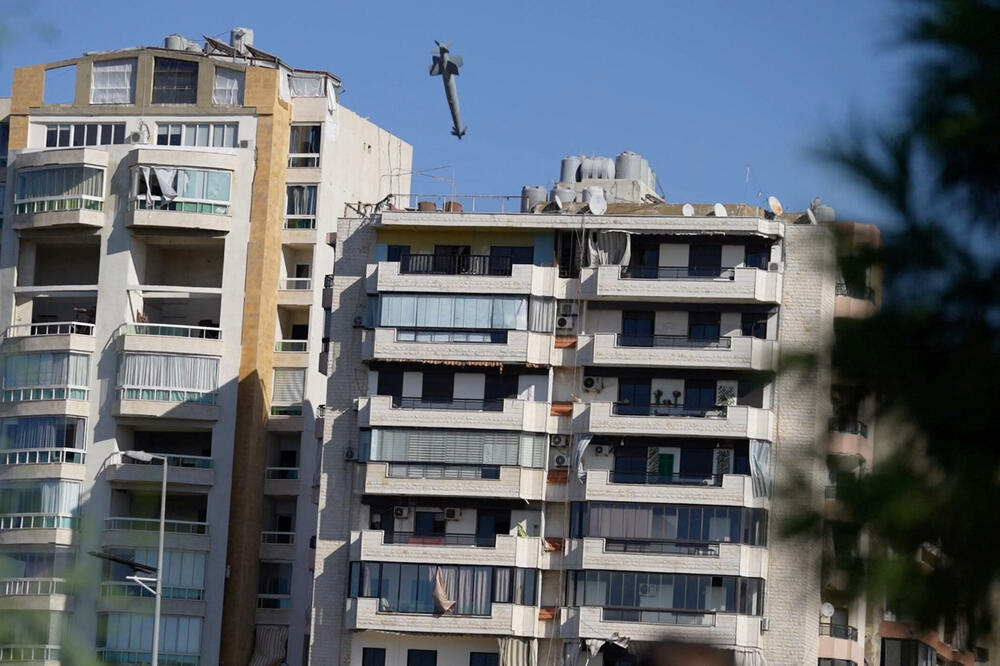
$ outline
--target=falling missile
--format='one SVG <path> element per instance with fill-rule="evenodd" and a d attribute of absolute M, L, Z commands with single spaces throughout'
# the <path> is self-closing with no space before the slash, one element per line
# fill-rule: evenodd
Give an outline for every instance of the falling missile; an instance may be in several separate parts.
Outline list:
<path fill-rule="evenodd" d="M 442 76 L 446 96 L 453 122 L 451 134 L 460 139 L 465 135 L 467 128 L 461 126 L 459 104 L 456 83 L 453 77 L 459 75 L 459 69 L 463 63 L 461 56 L 450 56 L 448 48 L 452 42 L 441 43 L 435 40 L 436 48 L 432 52 L 433 58 L 429 73 L 433 76 Z"/>

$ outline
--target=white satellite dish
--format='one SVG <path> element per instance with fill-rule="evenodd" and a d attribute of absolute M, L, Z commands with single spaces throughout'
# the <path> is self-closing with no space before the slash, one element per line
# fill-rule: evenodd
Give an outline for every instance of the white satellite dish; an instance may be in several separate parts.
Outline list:
<path fill-rule="evenodd" d="M 817 218 L 811 208 L 806 208 L 806 214 L 811 224 L 815 225 L 818 224 Z"/>
<path fill-rule="evenodd" d="M 685 203 L 682 207 L 682 212 L 683 216 L 687 217 L 691 217 L 695 215 L 694 207 L 689 203 Z"/>
<path fill-rule="evenodd" d="M 775 215 L 781 215 L 783 212 L 783 207 L 779 199 L 775 195 L 770 195 L 767 199 L 768 206 Z"/>
<path fill-rule="evenodd" d="M 835 608 L 832 603 L 828 602 L 824 602 L 821 607 L 821 613 L 824 618 L 832 618 L 835 612 Z"/>
<path fill-rule="evenodd" d="M 553 202 L 558 210 L 562 210 L 563 209 L 563 205 L 561 200 L 557 195 L 553 195 Z"/>
<path fill-rule="evenodd" d="M 728 215 L 727 211 L 724 205 L 720 203 L 715 203 L 713 207 L 713 212 L 716 217 L 727 217 Z"/>
<path fill-rule="evenodd" d="M 607 210 L 607 201 L 602 197 L 595 197 L 589 201 L 589 208 L 591 213 L 597 215 L 603 215 Z"/>

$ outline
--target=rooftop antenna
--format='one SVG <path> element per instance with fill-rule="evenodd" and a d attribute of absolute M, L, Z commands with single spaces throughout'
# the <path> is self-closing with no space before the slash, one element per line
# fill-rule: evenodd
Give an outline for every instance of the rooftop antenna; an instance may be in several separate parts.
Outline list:
<path fill-rule="evenodd" d="M 713 212 L 716 217 L 727 217 L 728 215 L 727 211 L 725 207 L 722 203 L 715 203 L 713 207 Z"/>
<path fill-rule="evenodd" d="M 682 212 L 683 216 L 687 217 L 691 217 L 695 215 L 694 207 L 689 203 L 685 203 L 682 207 Z"/>
<path fill-rule="evenodd" d="M 777 197 L 773 195 L 769 195 L 767 198 L 767 202 L 768 206 L 772 212 L 776 215 L 781 215 L 783 212 L 783 207 L 780 201 Z"/>
<path fill-rule="evenodd" d="M 562 210 L 563 209 L 563 205 L 561 200 L 559 196 L 557 195 L 553 195 L 553 199 L 552 200 L 558 210 Z"/>

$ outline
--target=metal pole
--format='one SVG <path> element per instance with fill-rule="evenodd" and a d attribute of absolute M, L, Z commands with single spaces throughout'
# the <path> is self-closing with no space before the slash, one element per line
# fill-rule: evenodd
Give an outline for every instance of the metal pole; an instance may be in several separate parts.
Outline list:
<path fill-rule="evenodd" d="M 165 516 L 168 466 L 166 457 L 160 457 L 163 469 L 161 491 L 160 516 L 156 582 L 154 601 L 154 622 L 152 640 L 151 666 L 158 666 L 161 604 L 162 593 L 164 540 L 165 528 Z"/>

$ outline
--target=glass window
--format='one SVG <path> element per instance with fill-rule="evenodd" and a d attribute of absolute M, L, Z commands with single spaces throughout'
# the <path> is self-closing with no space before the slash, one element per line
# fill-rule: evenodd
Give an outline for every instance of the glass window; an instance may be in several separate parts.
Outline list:
<path fill-rule="evenodd" d="M 767 335 L 767 323 L 768 315 L 765 313 L 743 313 L 741 316 L 741 332 L 743 336 L 753 337 L 761 339 L 766 339 Z"/>
<path fill-rule="evenodd" d="M 385 662 L 386 650 L 383 648 L 377 648 L 365 647 L 362 651 L 362 666 L 385 666 Z"/>
<path fill-rule="evenodd" d="M 212 147 L 238 147 L 238 123 L 231 122 L 229 123 L 158 123 L 156 141 L 157 145 Z"/>
<path fill-rule="evenodd" d="M 407 652 L 407 666 L 436 666 L 437 658 L 437 651 L 433 650 L 423 650 L 409 649 Z"/>
<path fill-rule="evenodd" d="M 92 74 L 90 98 L 90 104 L 135 104 L 136 66 L 137 60 L 133 58 L 103 61 L 95 61 L 92 66 Z"/>
<path fill-rule="evenodd" d="M 220 67 L 216 67 L 213 88 L 213 104 L 220 105 L 243 105 L 245 75 L 243 71 Z"/>
<path fill-rule="evenodd" d="M 315 229 L 317 190 L 317 185 L 286 185 L 286 213 L 285 228 L 292 229 Z"/>
<path fill-rule="evenodd" d="M 197 100 L 198 62 L 158 57 L 154 59 L 152 103 L 157 104 L 195 104 Z"/>
<path fill-rule="evenodd" d="M 469 666 L 499 666 L 499 657 L 498 653 L 475 652 L 471 652 L 470 657 Z"/>
<path fill-rule="evenodd" d="M 78 123 L 74 124 L 50 124 L 46 126 L 46 147 L 92 146 L 118 144 L 125 144 L 125 123 Z"/>
<path fill-rule="evenodd" d="M 652 346 L 654 339 L 654 319 L 655 313 L 651 311 L 622 311 L 622 334 L 620 339 L 622 346 Z"/>
<path fill-rule="evenodd" d="M 650 410 L 651 383 L 649 379 L 624 379 L 619 379 L 618 413 L 625 415 L 648 415 Z"/>
<path fill-rule="evenodd" d="M 321 125 L 293 125 L 290 132 L 289 147 L 289 167 L 319 167 L 319 156 L 321 145 Z"/>
<path fill-rule="evenodd" d="M 81 209 L 102 210 L 104 187 L 103 181 L 104 171 L 98 168 L 81 166 L 69 166 L 19 171 L 17 177 L 17 187 L 15 195 L 16 213 L 20 214 L 62 210 L 77 210 Z"/>
<path fill-rule="evenodd" d="M 392 262 L 400 262 L 402 255 L 406 255 L 410 254 L 410 246 L 406 245 L 393 245 L 391 244 L 387 246 L 387 261 Z"/>
<path fill-rule="evenodd" d="M 718 341 L 720 334 L 720 323 L 721 315 L 717 312 L 690 312 L 688 315 L 688 331 L 689 338 L 697 340 Z"/>

